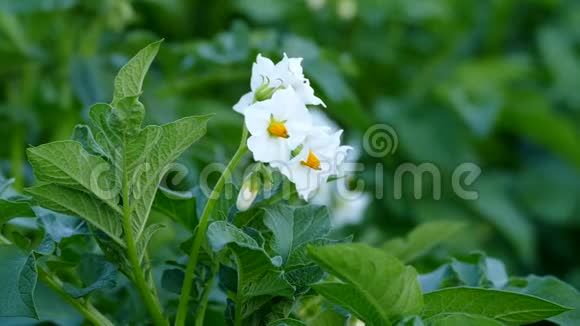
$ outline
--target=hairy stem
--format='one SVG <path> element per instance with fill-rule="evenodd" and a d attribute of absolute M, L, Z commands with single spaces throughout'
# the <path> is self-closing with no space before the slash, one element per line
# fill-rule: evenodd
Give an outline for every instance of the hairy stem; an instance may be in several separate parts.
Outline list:
<path fill-rule="evenodd" d="M 221 191 L 226 182 L 230 177 L 234 168 L 236 167 L 240 160 L 247 151 L 246 141 L 248 133 L 247 129 L 244 127 L 239 147 L 217 182 L 209 197 L 200 219 L 199 224 L 196 230 L 193 243 L 190 254 L 178 307 L 178 311 L 176 317 L 175 326 L 184 326 L 187 313 L 188 303 L 191 291 L 195 269 L 200 249 L 206 233 L 209 219 Z"/>
<path fill-rule="evenodd" d="M 159 305 L 159 301 L 153 298 L 153 293 L 150 289 L 143 272 L 138 256 L 131 223 L 131 210 L 127 177 L 125 174 L 123 182 L 123 216 L 125 240 L 127 247 L 127 251 L 134 277 L 134 283 L 138 290 L 147 310 L 156 326 L 164 326 L 169 324 L 162 313 L 161 307 Z"/>

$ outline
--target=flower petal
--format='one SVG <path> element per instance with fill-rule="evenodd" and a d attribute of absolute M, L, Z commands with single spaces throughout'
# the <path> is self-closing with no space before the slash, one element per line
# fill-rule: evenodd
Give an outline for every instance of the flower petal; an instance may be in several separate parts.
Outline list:
<path fill-rule="evenodd" d="M 253 92 L 249 92 L 245 94 L 244 94 L 237 103 L 233 106 L 233 110 L 239 113 L 244 114 L 246 110 L 253 102 L 254 97 L 254 93 Z"/>

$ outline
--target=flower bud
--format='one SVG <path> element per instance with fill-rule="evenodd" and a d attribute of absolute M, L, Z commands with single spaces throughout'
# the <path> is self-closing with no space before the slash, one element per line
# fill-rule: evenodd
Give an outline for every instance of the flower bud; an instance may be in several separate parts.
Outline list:
<path fill-rule="evenodd" d="M 236 206 L 239 211 L 245 211 L 249 209 L 253 203 L 256 198 L 259 191 L 259 181 L 257 177 L 252 172 L 244 181 L 241 188 L 236 202 Z"/>

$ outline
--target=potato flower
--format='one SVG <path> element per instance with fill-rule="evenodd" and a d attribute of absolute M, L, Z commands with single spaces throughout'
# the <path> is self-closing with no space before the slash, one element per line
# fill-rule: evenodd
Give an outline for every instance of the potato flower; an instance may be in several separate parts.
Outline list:
<path fill-rule="evenodd" d="M 263 162 L 267 163 L 275 161 L 288 161 L 291 157 L 291 151 L 303 142 L 306 136 L 310 131 L 312 127 L 310 113 L 292 88 L 278 90 L 270 99 L 254 103 L 250 106 L 245 115 L 245 123 L 248 130 L 251 135 L 247 142 L 248 147 L 253 154 L 255 161 Z"/>
<path fill-rule="evenodd" d="M 322 100 L 314 95 L 314 91 L 310 85 L 309 80 L 304 77 L 302 66 L 302 58 L 288 58 L 286 53 L 281 61 L 275 64 L 268 58 L 263 57 L 259 54 L 252 68 L 252 73 L 250 85 L 251 91 L 242 96 L 237 104 L 234 105 L 233 109 L 238 112 L 244 114 L 249 107 L 254 103 L 270 99 L 275 92 L 282 89 L 292 88 L 304 105 L 325 105 Z"/>
<path fill-rule="evenodd" d="M 278 168 L 282 174 L 295 184 L 299 196 L 305 200 L 309 200 L 311 196 L 322 184 L 326 183 L 329 177 L 337 175 L 339 171 L 339 167 L 342 163 L 351 147 L 347 146 L 340 146 L 340 139 L 342 130 L 332 133 L 328 127 L 319 126 L 313 128 L 307 136 L 302 144 L 294 151 L 292 159 L 288 161 L 275 161 L 271 163 L 272 166 Z"/>

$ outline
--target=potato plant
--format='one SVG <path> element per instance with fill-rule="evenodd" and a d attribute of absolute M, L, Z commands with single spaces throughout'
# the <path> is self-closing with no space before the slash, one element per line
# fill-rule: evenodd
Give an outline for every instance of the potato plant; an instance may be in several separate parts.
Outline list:
<path fill-rule="evenodd" d="M 190 116 L 162 125 L 142 125 L 147 112 L 140 100 L 146 75 L 162 43 L 157 41 L 144 48 L 125 64 L 114 79 L 111 103 L 96 103 L 90 108 L 88 125 L 76 125 L 70 139 L 27 148 L 27 157 L 34 170 L 35 184 L 20 193 L 12 186 L 12 179 L 0 180 L 0 225 L 15 219 L 29 218 L 40 226 L 40 232 L 6 232 L 0 238 L 0 317 L 37 317 L 37 289 L 48 288 L 82 317 L 76 323 L 100 325 L 136 324 L 171 325 L 357 325 L 361 322 L 367 325 L 527 325 L 545 320 L 562 325 L 580 324 L 578 306 L 580 295 L 574 288 L 552 276 L 511 277 L 502 262 L 479 251 L 453 257 L 430 273 L 420 275 L 412 265 L 421 257 L 467 230 L 464 222 L 442 220 L 421 225 L 403 238 L 391 239 L 382 246 L 373 247 L 333 233 L 329 209 L 309 202 L 317 188 L 341 179 L 341 166 L 351 148 L 341 144 L 341 131 L 332 131 L 311 118 L 311 106 L 326 106 L 305 78 L 300 59 L 286 56 L 277 64 L 259 55 L 252 69 L 251 89 L 233 108 L 240 113 L 239 124 L 243 125 L 238 148 L 207 194 L 200 191 L 186 196 L 162 185 L 178 158 L 204 136 L 213 115 Z M 181 253 L 177 260 L 152 260 L 148 253 L 149 243 L 164 226 L 161 221 L 176 223 L 189 238 L 186 242 L 172 241 L 170 245 Z M 233 177 L 251 155 L 251 166 L 239 181 Z"/>

